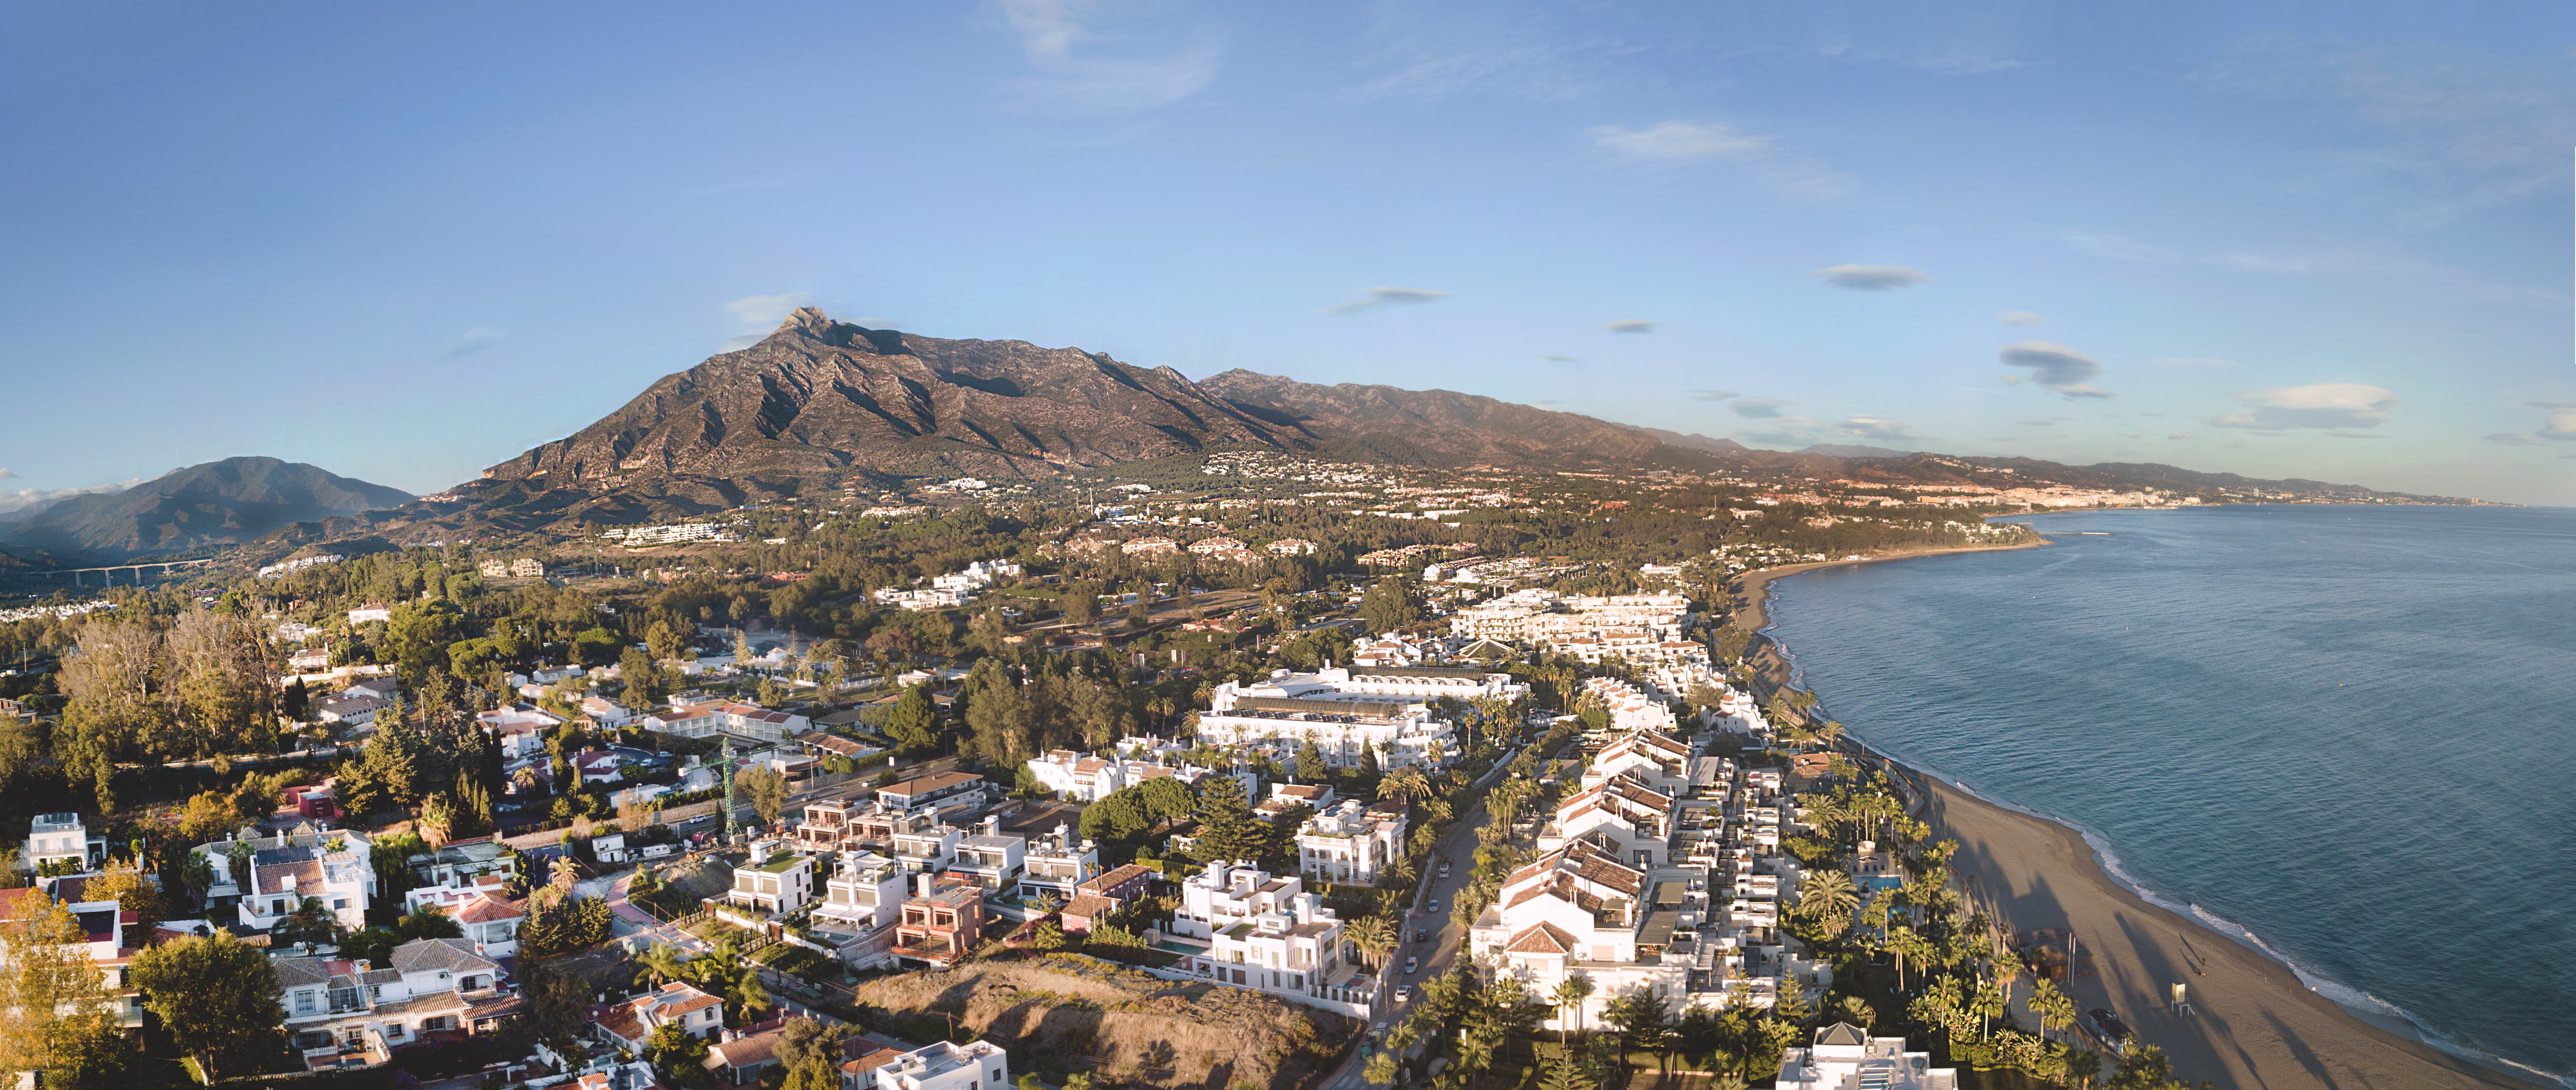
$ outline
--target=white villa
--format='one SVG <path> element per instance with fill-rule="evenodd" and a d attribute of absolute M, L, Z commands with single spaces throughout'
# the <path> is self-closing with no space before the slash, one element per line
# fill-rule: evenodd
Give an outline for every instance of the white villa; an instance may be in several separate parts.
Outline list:
<path fill-rule="evenodd" d="M 1309 818 L 1296 832 L 1301 874 L 1309 879 L 1344 884 L 1374 885 L 1404 854 L 1406 819 L 1401 801 L 1368 805 L 1356 799 L 1347 799 Z"/>
<path fill-rule="evenodd" d="M 1304 891 L 1299 877 L 1274 877 L 1246 863 L 1217 862 L 1183 883 L 1183 902 L 1172 921 L 1173 934 L 1206 946 L 1175 968 L 1217 983 L 1256 990 L 1300 1002 L 1364 1016 L 1375 999 L 1376 978 L 1360 968 L 1346 950 L 1341 922 L 1316 894 Z"/>
<path fill-rule="evenodd" d="M 1859 1027 L 1839 1022 L 1816 1030 L 1812 1047 L 1784 1049 L 1775 1085 L 1782 1090 L 1843 1090 L 1859 1086 L 1875 1090 L 1955 1090 L 1957 1077 L 1955 1069 L 1932 1067 L 1929 1053 L 1906 1051 L 1903 1037 L 1872 1037 Z"/>
<path fill-rule="evenodd" d="M 476 1033 L 495 1029 L 504 1017 L 517 1011 L 517 1000 L 502 989 L 499 965 L 473 952 L 471 944 L 461 939 L 422 939 L 395 947 L 385 968 L 371 968 L 361 962 L 315 957 L 274 958 L 286 1028 L 309 1070 L 373 1066 L 388 1062 L 394 1049 L 450 1032 Z"/>
<path fill-rule="evenodd" d="M 304 898 L 317 898 L 341 926 L 352 931 L 366 927 L 365 914 L 378 885 L 370 861 L 371 844 L 362 833 L 305 825 L 268 837 L 242 838 L 199 845 L 191 851 L 206 858 L 215 877 L 205 896 L 210 909 L 219 904 L 237 904 L 240 924 L 264 930 L 276 927 L 299 909 Z"/>
<path fill-rule="evenodd" d="M 1444 697 L 1465 701 L 1487 697 L 1513 701 L 1528 691 L 1507 674 L 1472 668 L 1415 666 L 1349 666 L 1301 674 L 1277 670 L 1270 678 L 1250 684 L 1228 682 L 1213 691 L 1210 710 L 1201 713 L 1198 729 L 1201 738 L 1217 746 L 1274 742 L 1294 748 L 1312 740 L 1332 765 L 1346 768 L 1361 765 L 1363 747 L 1375 749 L 1384 767 L 1441 766 L 1458 751 L 1453 725 L 1434 714 L 1431 702 Z"/>

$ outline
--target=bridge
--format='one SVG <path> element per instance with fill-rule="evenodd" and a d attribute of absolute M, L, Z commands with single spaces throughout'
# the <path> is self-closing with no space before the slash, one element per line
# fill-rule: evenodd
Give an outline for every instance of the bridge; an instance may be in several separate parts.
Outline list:
<path fill-rule="evenodd" d="M 89 572 L 101 572 L 103 585 L 113 586 L 113 572 L 119 570 L 133 570 L 135 585 L 142 585 L 144 568 L 160 568 L 165 576 L 173 567 L 207 565 L 216 562 L 212 557 L 207 559 L 149 562 L 121 565 L 79 568 L 17 573 L 24 576 L 45 576 L 72 575 L 76 586 L 85 584 L 82 575 Z"/>

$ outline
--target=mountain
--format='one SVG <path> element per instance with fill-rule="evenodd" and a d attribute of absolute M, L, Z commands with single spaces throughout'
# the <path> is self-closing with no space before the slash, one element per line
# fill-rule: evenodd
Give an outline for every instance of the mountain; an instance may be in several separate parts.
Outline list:
<path fill-rule="evenodd" d="M 1873 446 L 1849 444 L 1828 444 L 1818 443 L 1801 449 L 1799 453 L 1850 459 L 1877 458 L 1901 458 L 1909 456 L 1912 452 Z"/>
<path fill-rule="evenodd" d="M 1636 462 L 1654 458 L 1664 444 L 1653 435 L 1588 417 L 1443 390 L 1413 391 L 1389 386 L 1348 384 L 1323 386 L 1237 369 L 1211 376 L 1198 385 L 1238 412 L 1272 426 L 1294 439 L 1288 444 L 1351 460 L 1437 465 L 1482 463 L 1518 466 L 1572 460 Z"/>
<path fill-rule="evenodd" d="M 660 379 L 619 410 L 575 434 L 483 471 L 483 479 L 545 489 L 575 487 L 714 504 L 776 489 L 791 493 L 805 479 L 950 474 L 1034 476 L 1221 447 L 1279 447 L 1279 428 L 1244 416 L 1169 367 L 1143 368 L 1077 349 L 1045 349 L 1020 341 L 945 340 L 837 322 L 811 307 L 799 309 L 763 341 Z"/>
<path fill-rule="evenodd" d="M 1640 425 L 1623 425 L 1634 431 L 1652 436 L 1669 445 L 1717 454 L 1730 455 L 1745 453 L 1752 449 L 1732 439 L 1711 437 L 1696 433 L 1684 433 Z"/>
<path fill-rule="evenodd" d="M 1101 353 L 1008 340 L 944 339 L 854 325 L 803 307 L 759 343 L 660 378 L 618 410 L 575 433 L 485 470 L 480 479 L 403 507 L 293 527 L 261 543 L 279 551 L 368 534 L 392 542 L 566 530 L 584 523 L 635 524 L 850 488 L 890 489 L 926 477 L 1047 478 L 1136 461 L 1225 450 L 1273 450 L 1362 463 L 1525 470 L 1669 470 L 1753 480 L 1852 479 L 1875 483 L 2065 483 L 2096 487 L 2216 487 L 2221 477 L 2164 467 L 2069 467 L 2011 459 L 1965 459 L 1863 446 L 1817 445 L 1798 452 L 1757 451 L 1727 439 L 1617 423 L 1458 392 L 1360 384 L 1322 385 L 1234 369 L 1195 382 L 1170 366 L 1142 368 Z"/>
<path fill-rule="evenodd" d="M 289 524 L 397 506 L 415 499 L 407 492 L 335 475 L 314 466 L 264 457 L 237 457 L 180 469 L 122 492 L 76 496 L 57 502 L 5 531 L 8 543 L 67 556 L 85 554 L 114 557 L 193 550 L 207 545 L 245 543 Z"/>

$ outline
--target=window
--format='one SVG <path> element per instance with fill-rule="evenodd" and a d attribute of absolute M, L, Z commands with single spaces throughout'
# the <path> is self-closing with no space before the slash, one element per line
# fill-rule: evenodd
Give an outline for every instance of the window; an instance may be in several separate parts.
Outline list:
<path fill-rule="evenodd" d="M 300 1015 L 315 1013 L 316 1001 L 313 991 L 309 990 L 298 990 L 295 994 L 295 1010 Z"/>
<path fill-rule="evenodd" d="M 348 901 L 344 898 L 335 898 L 332 903 L 333 910 L 345 910 L 348 906 Z"/>
<path fill-rule="evenodd" d="M 990 1072 L 989 1082 L 998 1083 L 1002 1081 L 1004 1072 L 998 1069 Z"/>

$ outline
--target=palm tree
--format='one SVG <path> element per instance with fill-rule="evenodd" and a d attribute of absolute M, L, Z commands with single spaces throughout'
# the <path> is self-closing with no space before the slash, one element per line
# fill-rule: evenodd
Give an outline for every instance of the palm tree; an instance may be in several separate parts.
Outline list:
<path fill-rule="evenodd" d="M 1364 916 L 1354 921 L 1347 929 L 1349 939 L 1373 966 L 1383 966 L 1386 956 L 1395 947 L 1395 938 L 1386 920 L 1378 916 Z"/>
<path fill-rule="evenodd" d="M 1800 882 L 1799 909 L 1821 923 L 1828 923 L 1834 934 L 1848 928 L 1853 913 L 1859 906 L 1858 893 L 1849 876 L 1843 872 L 1827 870 L 1810 874 Z"/>
<path fill-rule="evenodd" d="M 2036 979 L 2029 1005 L 2039 1020 L 2044 1033 L 2052 1033 L 2072 1027 L 2077 1019 L 2077 1010 L 2073 998 L 2057 988 L 2053 980 L 2043 976 Z"/>
<path fill-rule="evenodd" d="M 1930 958 L 1930 943 L 1910 927 L 1898 926 L 1889 930 L 1885 942 L 1885 948 L 1894 956 L 1894 965 L 1900 977 L 1899 993 L 1906 991 L 1905 976 L 1909 961 L 1918 969 Z"/>
<path fill-rule="evenodd" d="M 637 962 L 642 974 L 655 986 L 684 978 L 688 961 L 677 947 L 666 943 L 655 943 L 638 956 Z"/>
<path fill-rule="evenodd" d="M 1583 1004 L 1594 992 L 1595 986 L 1588 976 L 1580 972 L 1568 973 L 1554 990 L 1551 999 L 1558 1009 L 1572 1011 L 1572 1020 L 1579 1021 Z M 1560 1044 L 1564 1044 L 1569 1021 L 1561 1021 L 1560 1032 Z"/>
<path fill-rule="evenodd" d="M 555 857 L 549 865 L 550 885 L 560 891 L 569 892 L 577 883 L 579 879 L 580 863 L 569 855 Z"/>

